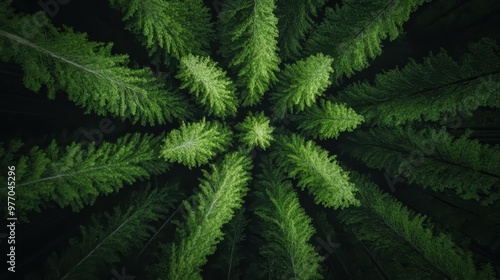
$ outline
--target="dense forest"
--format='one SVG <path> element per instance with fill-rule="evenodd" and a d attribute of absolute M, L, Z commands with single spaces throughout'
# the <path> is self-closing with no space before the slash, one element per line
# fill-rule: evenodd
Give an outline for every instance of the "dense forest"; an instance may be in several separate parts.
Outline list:
<path fill-rule="evenodd" d="M 0 194 L 2 218 L 6 224 L 0 231 L 1 253 L 8 258 L 0 279 L 360 279 L 500 279 L 500 11 L 499 0 L 229 0 L 134 0 L 84 1 L 71 0 L 7 1 L 0 2 L 0 66 L 2 133 L 0 140 L 1 181 L 5 182 Z"/>

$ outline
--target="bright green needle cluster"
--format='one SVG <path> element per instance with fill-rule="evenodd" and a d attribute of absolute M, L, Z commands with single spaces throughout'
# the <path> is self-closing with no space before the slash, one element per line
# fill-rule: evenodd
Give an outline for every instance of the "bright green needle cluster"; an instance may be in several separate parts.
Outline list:
<path fill-rule="evenodd" d="M 270 146 L 273 139 L 272 133 L 274 129 L 270 124 L 270 119 L 265 116 L 263 112 L 259 112 L 255 114 L 251 113 L 245 118 L 243 122 L 238 124 L 235 128 L 242 132 L 238 135 L 241 142 L 246 143 L 251 150 L 255 147 L 259 147 L 265 150 L 266 148 Z"/>

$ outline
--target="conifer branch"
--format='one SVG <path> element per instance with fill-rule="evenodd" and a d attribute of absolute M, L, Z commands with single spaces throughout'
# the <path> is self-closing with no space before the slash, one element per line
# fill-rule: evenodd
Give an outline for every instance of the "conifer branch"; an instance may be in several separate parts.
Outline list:
<path fill-rule="evenodd" d="M 335 156 L 330 156 L 327 152 L 317 145 L 311 140 L 307 141 L 302 137 L 294 134 L 290 136 L 281 136 L 277 137 L 275 155 L 278 159 L 276 162 L 290 177 L 299 180 L 298 185 L 303 189 L 308 188 L 310 193 L 314 196 L 315 202 L 326 207 L 339 208 L 344 208 L 353 205 L 359 205 L 359 201 L 355 197 L 356 188 L 349 180 L 348 172 L 344 171 L 336 162 Z"/>
<path fill-rule="evenodd" d="M 239 87 L 244 89 L 242 96 L 242 105 L 246 106 L 258 104 L 272 82 L 276 81 L 275 73 L 279 70 L 280 59 L 277 54 L 278 50 L 277 44 L 278 30 L 277 28 L 278 20 L 273 13 L 275 6 L 274 0 L 233 0 L 228 2 L 226 8 L 219 14 L 220 32 L 222 42 L 221 51 L 222 55 L 229 60 L 229 66 L 238 71 L 239 83 Z"/>
<path fill-rule="evenodd" d="M 315 231 L 310 218 L 301 206 L 297 195 L 293 189 L 291 183 L 285 180 L 284 176 L 273 165 L 272 161 L 268 160 L 262 164 L 262 171 L 258 176 L 256 198 L 255 214 L 260 218 L 262 232 L 261 234 L 267 242 L 260 249 L 260 254 L 264 257 L 274 261 L 275 265 L 269 268 L 273 270 L 265 273 L 278 275 L 284 279 L 321 279 L 323 278 L 320 272 L 320 262 L 324 259 L 316 253 L 313 246 L 309 242 Z"/>
<path fill-rule="evenodd" d="M 181 89 L 187 88 L 196 98 L 198 102 L 206 107 L 209 115 L 214 115 L 220 117 L 235 116 L 237 111 L 238 101 L 235 94 L 235 89 L 230 79 L 226 76 L 226 72 L 216 65 L 218 64 L 207 57 L 202 57 L 189 55 L 183 57 L 180 62 L 179 71 L 176 77 L 182 81 Z"/>
<path fill-rule="evenodd" d="M 168 164 L 157 158 L 161 136 L 155 137 L 151 135 L 129 134 L 112 143 L 104 142 L 99 148 L 92 144 L 85 148 L 74 142 L 62 150 L 54 140 L 45 150 L 34 146 L 27 155 L 21 155 L 15 164 L 16 168 L 17 210 L 20 219 L 25 220 L 28 213 L 32 211 L 39 212 L 56 204 L 61 207 L 71 206 L 73 211 L 78 211 L 87 205 L 92 205 L 98 196 L 105 195 L 118 191 L 125 184 L 130 184 L 149 177 L 150 175 L 162 173 L 167 169 Z"/>
<path fill-rule="evenodd" d="M 22 66 L 25 73 L 24 84 L 27 88 L 36 92 L 40 91 L 42 85 L 46 86 L 49 99 L 55 99 L 57 90 L 64 90 L 67 94 L 69 100 L 86 109 L 86 114 L 91 112 L 101 115 L 109 115 L 124 119 L 128 118 L 134 123 L 139 122 L 143 125 L 149 125 L 162 124 L 175 118 L 182 118 L 190 116 L 184 99 L 164 89 L 156 80 L 149 69 L 130 69 L 124 66 L 128 61 L 128 55 L 111 55 L 112 45 L 88 41 L 86 34 L 73 32 L 69 27 L 61 31 L 54 27 L 44 14 L 28 15 L 22 17 L 9 13 L 0 20 L 0 48 L 2 52 L 0 59 L 4 61 L 12 61 Z M 23 26 L 36 20 L 43 20 L 43 26 L 33 25 L 32 37 L 27 38 L 22 37 L 19 26 Z M 7 47 L 10 42 L 13 47 Z"/>
<path fill-rule="evenodd" d="M 221 230 L 224 225 L 232 219 L 235 210 L 242 206 L 243 198 L 248 190 L 247 186 L 250 179 L 251 160 L 240 153 L 236 152 L 227 155 L 219 165 L 211 165 L 212 172 L 203 171 L 204 177 L 201 181 L 200 186 L 201 192 L 195 196 L 193 205 L 184 200 L 184 205 L 189 215 L 186 222 L 180 225 L 177 230 L 177 241 L 167 249 L 159 264 L 155 267 L 156 273 L 162 279 L 184 279 L 188 280 L 201 279 L 201 267 L 207 262 L 207 257 L 215 252 L 216 246 L 222 239 L 224 234 Z"/>
<path fill-rule="evenodd" d="M 174 0 L 110 0 L 111 7 L 121 11 L 123 15 L 123 20 L 127 21 L 127 29 L 132 31 L 141 38 L 145 46 L 149 51 L 150 56 L 167 54 L 179 60 L 184 56 L 189 54 L 200 55 L 205 55 L 209 45 L 209 41 L 212 37 L 212 25 L 209 10 L 201 0 L 186 0 L 182 1 Z M 167 61 L 169 57 L 164 57 Z"/>
<path fill-rule="evenodd" d="M 382 41 L 388 38 L 392 41 L 397 38 L 402 28 L 403 23 L 407 21 L 411 13 L 428 0 L 410 0 L 406 1 L 384 0 L 369 1 L 355 0 L 345 0 L 340 7 L 336 5 L 335 9 L 327 8 L 323 22 L 315 29 L 306 43 L 306 49 L 308 54 L 322 53 L 333 57 L 333 67 L 335 71 L 333 81 L 337 85 L 345 75 L 349 77 L 368 66 L 371 60 L 382 53 Z"/>
<path fill-rule="evenodd" d="M 229 143 L 232 135 L 231 131 L 220 123 L 207 121 L 203 118 L 201 121 L 187 124 L 182 123 L 180 128 L 170 131 L 165 138 L 159 155 L 169 162 L 176 162 L 185 165 L 190 168 L 205 164 L 217 154 L 225 150 Z"/>

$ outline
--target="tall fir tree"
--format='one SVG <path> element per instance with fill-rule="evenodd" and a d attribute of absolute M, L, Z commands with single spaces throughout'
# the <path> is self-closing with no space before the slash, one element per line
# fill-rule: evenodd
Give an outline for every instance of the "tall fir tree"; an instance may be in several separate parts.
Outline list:
<path fill-rule="evenodd" d="M 325 4 L 326 0 L 299 0 L 295 1 L 277 0 L 276 14 L 278 19 L 278 31 L 279 29 L 278 45 L 280 52 L 280 56 L 283 60 L 290 59 L 295 59 L 299 57 L 302 50 L 303 41 L 307 33 L 313 28 L 314 24 L 313 17 L 317 16 L 318 10 Z"/>
<path fill-rule="evenodd" d="M 76 280 L 85 279 L 98 279 L 101 271 L 109 271 L 123 259 L 132 255 L 143 247 L 147 241 L 157 230 L 154 224 L 163 219 L 172 207 L 174 202 L 172 194 L 178 186 L 168 184 L 160 188 L 154 188 L 148 187 L 143 190 L 132 192 L 131 201 L 126 207 L 115 207 L 111 213 L 106 212 L 100 215 L 92 215 L 88 226 L 80 226 L 81 237 L 70 239 L 68 248 L 61 254 L 52 253 L 47 261 L 47 270 L 46 279 Z M 35 279 L 40 279 L 38 274 Z"/>
<path fill-rule="evenodd" d="M 245 208 L 241 207 L 235 214 L 231 221 L 224 226 L 222 230 L 224 233 L 224 238 L 217 247 L 217 250 L 214 255 L 215 257 L 214 261 L 212 265 L 214 271 L 221 271 L 227 280 L 236 280 L 240 279 L 244 276 L 242 269 L 245 263 L 242 261 L 246 258 L 244 253 L 246 253 L 242 247 L 242 242 L 245 241 L 246 235 L 244 231 L 251 221 L 245 217 Z"/>
<path fill-rule="evenodd" d="M 417 131 L 411 128 L 398 128 L 378 128 L 367 131 L 356 131 L 342 146 L 342 150 L 365 163 L 369 167 L 385 170 L 395 175 L 399 174 L 407 179 L 409 183 L 415 183 L 426 188 L 431 188 L 436 191 L 442 191 L 446 189 L 451 189 L 464 199 L 470 199 L 478 201 L 485 205 L 492 204 L 500 198 L 498 187 L 500 183 L 500 147 L 480 144 L 477 140 L 470 140 L 467 134 L 456 138 L 444 130 L 436 130 L 428 128 Z"/>
<path fill-rule="evenodd" d="M 291 185 L 274 165 L 271 160 L 266 160 L 261 166 L 262 172 L 257 176 L 258 180 L 255 184 L 257 188 L 254 210 L 260 221 L 261 234 L 266 242 L 260 249 L 260 254 L 265 258 L 273 261 L 274 265 L 263 271 L 263 274 L 272 275 L 273 279 L 323 279 L 320 269 L 320 263 L 323 258 L 319 256 L 309 241 L 315 232 L 311 219 L 301 206 L 297 194 Z"/>
<path fill-rule="evenodd" d="M 458 279 L 495 279 L 495 274 L 490 264 L 486 265 L 479 268 L 475 266 L 471 252 L 460 248 L 456 245 L 448 234 L 436 231 L 426 216 L 415 213 L 394 198 L 383 192 L 374 184 L 358 173 L 351 171 L 351 178 L 358 188 L 358 196 L 361 202 L 361 207 L 352 207 L 341 211 L 341 221 L 350 228 L 359 240 L 365 242 L 369 248 L 384 265 L 385 270 L 389 272 L 391 278 L 400 279 Z"/>
<path fill-rule="evenodd" d="M 213 35 L 212 23 L 210 19 L 210 11 L 201 0 L 186 0 L 182 1 L 178 0 L 135 0 L 131 1 L 121 0 L 110 0 L 111 7 L 121 11 L 123 15 L 123 20 L 127 22 L 127 29 L 131 30 L 141 39 L 151 56 L 164 56 L 164 53 L 179 60 L 184 56 L 189 54 L 200 55 L 206 54 L 209 46 L 209 42 Z M 163 57 L 168 63 L 169 57 Z"/>
<path fill-rule="evenodd" d="M 315 138 L 324 139 L 337 138 L 341 132 L 348 131 L 348 132 L 352 131 L 364 121 L 363 116 L 357 114 L 353 109 L 348 107 L 344 104 L 339 104 L 328 101 L 322 100 L 319 103 L 305 109 L 305 111 L 293 117 L 294 121 L 298 122 L 298 127 L 304 134 Z"/>
<path fill-rule="evenodd" d="M 40 91 L 43 85 L 47 88 L 48 99 L 55 99 L 57 91 L 62 90 L 67 94 L 67 98 L 78 106 L 85 108 L 85 113 L 93 113 L 103 116 L 111 116 L 123 119 L 129 119 L 134 123 L 139 122 L 143 125 L 163 124 L 176 118 L 185 118 L 190 116 L 188 103 L 179 95 L 166 90 L 154 77 L 149 69 L 131 69 L 126 67 L 128 60 L 128 55 L 113 55 L 111 51 L 113 45 L 88 41 L 86 33 L 77 33 L 66 27 L 62 30 L 53 26 L 43 12 L 39 12 L 33 15 L 20 16 L 15 14 L 9 6 L 1 5 L 0 11 L 0 60 L 6 62 L 14 62 L 22 67 L 25 74 L 24 79 L 25 87 L 36 92 Z"/>
<path fill-rule="evenodd" d="M 344 76 L 349 77 L 368 66 L 371 60 L 382 53 L 382 41 L 386 39 L 393 40 L 401 33 L 403 23 L 407 21 L 411 13 L 427 0 L 412 0 L 404 1 L 382 0 L 371 1 L 361 0 L 342 0 L 342 5 L 326 9 L 323 22 L 312 32 L 305 45 L 307 55 L 318 53 L 329 55 L 334 59 L 332 67 L 336 70 L 333 74 L 333 83 L 339 84 Z"/>
<path fill-rule="evenodd" d="M 228 146 L 232 136 L 232 132 L 225 126 L 219 122 L 215 121 L 206 121 L 204 117 L 200 122 L 182 123 L 179 129 L 175 129 L 169 132 L 164 139 L 160 154 L 166 161 L 179 163 L 185 165 L 190 168 L 199 166 L 205 164 L 217 154 L 225 150 Z"/>
<path fill-rule="evenodd" d="M 414 60 L 410 60 L 408 64 L 401 69 L 395 69 L 376 75 L 373 85 L 367 82 L 355 83 L 345 88 L 334 100 L 341 102 L 345 102 L 365 117 L 368 123 L 377 125 L 396 126 L 418 121 L 438 121 L 444 118 L 451 118 L 457 116 L 471 116 L 473 111 L 480 106 L 486 106 L 500 108 L 500 49 L 496 43 L 490 39 L 485 38 L 478 42 L 469 45 L 469 50 L 457 61 L 452 58 L 443 50 L 436 55 L 427 56 L 422 63 L 418 63 Z"/>
<path fill-rule="evenodd" d="M 226 3 L 225 8 L 219 15 L 219 20 L 220 28 L 219 32 L 222 43 L 221 50 L 222 55 L 229 60 L 229 66 L 238 72 L 238 86 L 243 89 L 242 97 L 242 106 L 248 106 L 258 104 L 261 100 L 264 94 L 269 88 L 272 82 L 276 81 L 275 73 L 279 70 L 280 59 L 278 56 L 278 50 L 277 43 L 278 31 L 277 26 L 278 20 L 274 14 L 275 4 L 274 0 L 231 0 Z"/>
<path fill-rule="evenodd" d="M 304 109 L 313 105 L 319 97 L 323 95 L 325 91 L 331 83 L 330 76 L 334 70 L 331 68 L 332 59 L 328 56 L 317 54 L 290 64 L 285 65 L 284 71 L 280 73 L 279 82 L 275 90 L 271 95 L 271 100 L 273 103 L 273 119 L 281 119 L 288 113 L 297 113 L 303 111 Z"/>
<path fill-rule="evenodd" d="M 241 207 L 244 197 L 248 190 L 248 184 L 251 178 L 250 171 L 252 167 L 250 158 L 238 152 L 234 152 L 225 156 L 222 162 L 216 165 L 211 165 L 212 172 L 203 171 L 204 177 L 201 181 L 200 186 L 201 192 L 196 195 L 192 204 L 187 201 L 183 201 L 188 214 L 187 220 L 178 225 L 176 233 L 176 241 L 165 249 L 159 263 L 152 269 L 152 273 L 161 279 L 201 279 L 201 268 L 207 261 L 207 257 L 215 252 L 216 246 L 223 238 L 224 234 L 221 230 L 224 225 L 231 220 L 236 210 Z"/>
<path fill-rule="evenodd" d="M 311 140 L 307 141 L 303 137 L 293 133 L 291 136 L 277 136 L 275 144 L 274 155 L 277 159 L 276 164 L 286 172 L 290 178 L 298 179 L 298 186 L 303 189 L 308 188 L 309 192 L 313 195 L 316 203 L 326 207 L 331 207 L 335 209 L 347 207 L 353 205 L 359 205 L 359 201 L 355 198 L 356 188 L 349 180 L 348 172 L 345 171 L 337 164 L 336 157 L 331 155 L 326 151 Z"/>
<path fill-rule="evenodd" d="M 195 95 L 198 102 L 206 107 L 209 115 L 214 115 L 218 117 L 235 116 L 236 114 L 238 103 L 232 81 L 226 76 L 226 72 L 216 65 L 218 64 L 207 57 L 203 57 L 188 55 L 182 58 L 180 62 L 179 71 L 176 77 L 182 81 L 181 89 L 187 88 L 191 94 Z"/>
<path fill-rule="evenodd" d="M 74 142 L 65 147 L 59 147 L 54 139 L 47 148 L 43 149 L 37 146 L 31 148 L 28 154 L 19 156 L 15 161 L 10 164 L 16 166 L 16 213 L 21 220 L 25 220 L 30 212 L 40 212 L 44 209 L 57 205 L 61 207 L 71 207 L 73 211 L 78 211 L 88 205 L 93 205 L 98 196 L 105 195 L 116 192 L 122 188 L 124 184 L 131 184 L 135 182 L 166 171 L 169 165 L 158 157 L 162 136 L 135 133 L 125 135 L 113 143 L 105 142 L 98 146 L 92 143 L 85 147 L 78 143 Z"/>

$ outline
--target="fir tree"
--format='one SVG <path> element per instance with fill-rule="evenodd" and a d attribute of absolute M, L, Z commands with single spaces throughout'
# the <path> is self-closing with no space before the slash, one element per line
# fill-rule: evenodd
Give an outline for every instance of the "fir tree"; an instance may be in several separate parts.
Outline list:
<path fill-rule="evenodd" d="M 498 190 L 500 179 L 500 150 L 498 146 L 492 147 L 480 144 L 477 140 L 469 140 L 467 134 L 459 138 L 455 138 L 444 130 L 437 131 L 429 128 L 417 131 L 411 128 L 404 129 L 399 128 L 379 128 L 364 132 L 359 131 L 354 133 L 349 142 L 341 146 L 350 155 L 364 162 L 368 167 L 386 170 L 391 173 L 401 175 L 408 179 L 409 183 L 415 183 L 423 187 L 430 188 L 436 191 L 443 191 L 447 189 L 451 189 L 464 199 L 472 199 L 487 205 L 497 201 L 500 197 Z"/>
<path fill-rule="evenodd" d="M 204 171 L 204 177 L 201 181 L 200 186 L 201 191 L 194 199 L 196 206 L 185 201 L 184 205 L 189 215 L 186 222 L 178 225 L 176 242 L 171 245 L 161 259 L 155 270 L 161 279 L 202 279 L 200 274 L 201 268 L 206 262 L 208 256 L 214 253 L 216 246 L 223 238 L 224 234 L 221 230 L 224 225 L 232 219 L 235 210 L 242 206 L 243 198 L 248 190 L 247 186 L 251 177 L 250 173 L 251 165 L 250 158 L 239 153 L 235 152 L 227 155 L 219 165 L 212 165 L 212 173 Z"/>
<path fill-rule="evenodd" d="M 113 264 L 119 263 L 122 258 L 129 256 L 141 248 L 156 230 L 154 223 L 165 218 L 165 214 L 172 208 L 173 203 L 171 195 L 176 186 L 167 186 L 154 189 L 149 187 L 139 192 L 133 192 L 132 201 L 127 207 L 115 207 L 111 213 L 106 212 L 98 216 L 93 215 L 87 227 L 80 226 L 81 237 L 70 239 L 68 249 L 60 255 L 52 253 L 47 262 L 49 267 L 47 279 L 97 279 L 100 271 L 110 271 Z"/>
<path fill-rule="evenodd" d="M 165 138 L 159 155 L 169 162 L 175 162 L 183 164 L 190 168 L 204 164 L 214 157 L 218 153 L 223 152 L 228 145 L 232 135 L 231 131 L 220 123 L 215 121 L 207 121 L 203 118 L 200 122 L 182 123 L 179 129 L 175 129 L 169 132 Z"/>
<path fill-rule="evenodd" d="M 274 154 L 278 159 L 275 163 L 294 179 L 298 179 L 298 186 L 303 189 L 308 188 L 310 193 L 314 196 L 315 202 L 326 207 L 331 207 L 335 209 L 347 207 L 351 205 L 359 205 L 359 201 L 355 197 L 356 188 L 349 180 L 348 172 L 344 171 L 337 163 L 335 156 L 330 156 L 329 153 L 316 144 L 311 140 L 307 141 L 299 135 L 294 134 L 290 136 L 280 136 L 276 138 L 276 145 Z"/>
<path fill-rule="evenodd" d="M 356 83 L 343 90 L 335 100 L 346 102 L 366 118 L 367 122 L 380 125 L 396 126 L 416 121 L 438 121 L 445 116 L 454 117 L 458 114 L 469 116 L 480 106 L 488 106 L 500 108 L 500 97 L 498 93 L 500 78 L 500 48 L 492 40 L 484 39 L 469 46 L 469 52 L 463 55 L 460 60 L 455 61 L 443 50 L 436 55 L 429 55 L 421 64 L 412 59 L 403 69 L 394 69 L 376 76 L 373 84 L 366 82 Z"/>
<path fill-rule="evenodd" d="M 237 280 L 243 277 L 240 266 L 245 258 L 244 253 L 241 247 L 241 243 L 244 241 L 246 236 L 244 232 L 245 228 L 248 226 L 250 221 L 244 216 L 245 208 L 241 207 L 235 214 L 231 221 L 226 224 L 223 228 L 224 236 L 224 240 L 217 246 L 216 257 L 214 264 L 215 268 L 221 270 L 228 280 Z"/>
<path fill-rule="evenodd" d="M 246 143 L 251 150 L 255 147 L 259 147 L 265 150 L 265 149 L 271 145 L 271 141 L 273 141 L 273 136 L 271 135 L 274 129 L 274 128 L 270 126 L 270 119 L 265 116 L 263 112 L 259 112 L 255 114 L 251 113 L 245 118 L 243 122 L 238 124 L 235 128 L 242 132 L 239 135 L 240 142 Z"/>
<path fill-rule="evenodd" d="M 351 172 L 351 178 L 358 188 L 358 196 L 361 202 L 361 207 L 344 209 L 341 213 L 341 221 L 348 226 L 355 234 L 357 239 L 367 243 L 376 256 L 386 264 L 387 270 L 393 273 L 392 277 L 399 279 L 438 279 L 444 277 L 448 279 L 495 279 L 492 267 L 488 265 L 478 269 L 474 264 L 471 253 L 456 246 L 448 234 L 436 232 L 426 216 L 414 213 L 391 196 L 382 192 L 377 186 L 355 172 Z"/>
<path fill-rule="evenodd" d="M 149 51 L 150 55 L 159 55 L 163 52 L 179 60 L 184 56 L 190 54 L 200 55 L 205 54 L 209 46 L 209 41 L 212 36 L 212 25 L 209 11 L 201 0 L 148 0 L 144 1 L 138 0 L 129 1 L 123 0 L 110 0 L 111 6 L 121 11 L 123 15 L 123 20 L 127 22 L 127 28 L 139 36 L 141 40 Z"/>
<path fill-rule="evenodd" d="M 357 114 L 353 109 L 349 108 L 344 104 L 337 104 L 329 101 L 321 100 L 319 105 L 314 105 L 305 109 L 305 111 L 295 116 L 294 119 L 299 123 L 298 128 L 301 129 L 304 134 L 317 138 L 324 139 L 333 138 L 337 138 L 340 132 L 348 131 L 352 131 L 360 124 L 364 121 L 363 116 Z"/>
<path fill-rule="evenodd" d="M 341 6 L 326 9 L 323 21 L 312 33 L 306 43 L 307 54 L 322 53 L 333 57 L 334 83 L 338 84 L 344 76 L 349 77 L 368 66 L 371 60 L 382 53 L 382 41 L 386 39 L 392 40 L 396 39 L 402 29 L 403 23 L 408 20 L 410 14 L 426 1 L 422 0 L 395 1 L 391 0 L 378 0 L 374 1 L 356 0 L 347 0 L 342 2 Z"/>
<path fill-rule="evenodd" d="M 25 73 L 24 80 L 25 87 L 36 92 L 41 90 L 42 85 L 46 86 L 49 99 L 54 99 L 58 90 L 65 91 L 69 100 L 82 107 L 89 113 L 130 119 L 134 123 L 139 122 L 143 125 L 162 124 L 175 118 L 182 118 L 190 116 L 186 101 L 180 96 L 164 89 L 156 80 L 149 69 L 132 69 L 125 67 L 128 60 L 128 55 L 111 55 L 112 45 L 88 41 L 85 33 L 74 33 L 70 27 L 60 30 L 54 27 L 42 12 L 32 15 L 19 16 L 14 14 L 10 8 L 0 6 L 0 54 L 0 59 L 5 62 L 14 62 L 22 67 Z M 28 26 L 34 29 L 29 33 L 21 32 Z M 25 35 L 32 34 L 31 38 Z"/>
<path fill-rule="evenodd" d="M 280 54 L 283 59 L 296 58 L 300 55 L 302 41 L 305 36 L 312 28 L 314 24 L 312 17 L 316 16 L 319 8 L 325 4 L 326 0 L 300 0 L 294 1 L 278 0 L 277 3 L 276 14 L 278 18 L 278 29 L 279 31 L 278 46 L 280 50 Z"/>
<path fill-rule="evenodd" d="M 321 96 L 331 83 L 330 78 L 331 73 L 334 71 L 331 66 L 332 60 L 330 57 L 321 54 L 317 54 L 291 64 L 287 64 L 280 76 L 276 91 L 270 96 L 273 103 L 274 117 L 278 119 L 283 118 L 288 113 L 297 113 L 314 104 L 317 98 Z"/>
<path fill-rule="evenodd" d="M 278 21 L 276 17 L 273 13 L 275 6 L 274 0 L 229 0 L 225 9 L 219 14 L 220 32 L 222 44 L 221 49 L 222 55 L 229 60 L 229 66 L 238 70 L 239 86 L 244 89 L 242 96 L 242 105 L 247 106 L 259 103 L 265 91 L 267 91 L 271 83 L 276 80 L 275 73 L 279 70 L 278 65 L 280 62 L 278 55 L 277 40 L 278 34 L 277 25 Z"/>
<path fill-rule="evenodd" d="M 255 213 L 260 219 L 262 231 L 262 235 L 266 242 L 260 249 L 260 254 L 267 259 L 272 260 L 274 264 L 269 271 L 261 271 L 270 275 L 275 275 L 277 279 L 321 279 L 323 278 L 320 272 L 320 263 L 322 259 L 315 251 L 313 246 L 309 242 L 315 231 L 312 225 L 311 219 L 305 212 L 301 206 L 297 195 L 293 189 L 291 183 L 285 179 L 279 170 L 275 169 L 272 162 L 269 160 L 262 163 L 262 171 L 258 176 L 258 181 L 255 183 L 257 187 Z"/>
<path fill-rule="evenodd" d="M 168 164 L 157 158 L 162 137 L 147 134 L 143 135 L 137 133 L 125 135 L 114 143 L 104 142 L 98 148 L 94 143 L 85 148 L 75 142 L 62 148 L 57 145 L 56 141 L 52 141 L 48 147 L 43 149 L 37 146 L 31 148 L 28 154 L 20 156 L 15 163 L 16 169 L 16 213 L 20 219 L 25 220 L 27 214 L 33 211 L 39 212 L 56 204 L 60 207 L 71 207 L 73 211 L 78 211 L 85 206 L 93 204 L 98 196 L 107 195 L 122 188 L 124 184 L 131 184 L 155 174 L 159 174 L 167 170 Z"/>
<path fill-rule="evenodd" d="M 198 103 L 204 105 L 208 110 L 209 115 L 214 115 L 219 117 L 232 116 L 236 115 L 238 101 L 237 101 L 232 82 L 226 75 L 225 71 L 218 67 L 216 63 L 212 61 L 209 57 L 200 57 L 191 55 L 187 55 L 180 60 L 179 72 L 176 77 L 182 81 L 181 89 L 187 88 L 197 99 Z"/>

